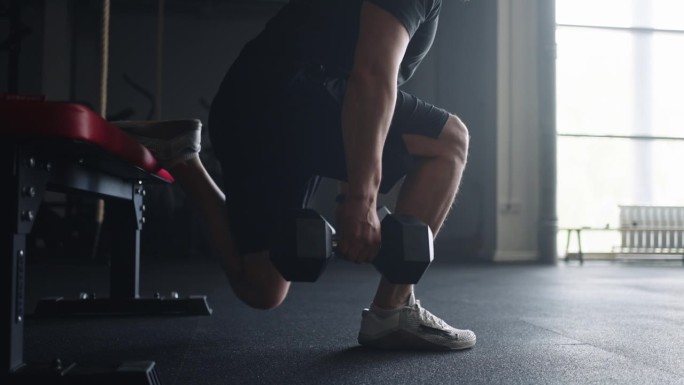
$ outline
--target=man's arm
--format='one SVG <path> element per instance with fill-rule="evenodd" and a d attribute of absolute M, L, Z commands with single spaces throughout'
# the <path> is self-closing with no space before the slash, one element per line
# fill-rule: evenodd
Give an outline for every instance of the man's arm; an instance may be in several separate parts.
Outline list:
<path fill-rule="evenodd" d="M 394 111 L 397 92 L 397 78 L 400 65 L 409 41 L 408 32 L 401 22 L 388 12 L 370 2 L 364 2 L 362 6 L 359 34 L 352 71 L 347 86 L 342 113 L 342 125 L 347 166 L 348 188 L 342 216 L 342 241 L 340 247 L 341 254 L 357 262 L 370 262 L 375 255 L 379 246 L 379 225 L 375 211 L 382 170 L 382 152 Z"/>

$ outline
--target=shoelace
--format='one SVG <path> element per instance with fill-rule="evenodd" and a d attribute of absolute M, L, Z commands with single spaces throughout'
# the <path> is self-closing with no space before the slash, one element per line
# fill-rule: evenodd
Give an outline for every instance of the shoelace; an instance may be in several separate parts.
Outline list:
<path fill-rule="evenodd" d="M 419 311 L 420 318 L 426 320 L 434 325 L 438 326 L 443 329 L 451 329 L 451 327 L 444 321 L 438 317 L 434 315 L 426 309 L 421 306 L 419 300 L 416 300 L 415 308 Z"/>

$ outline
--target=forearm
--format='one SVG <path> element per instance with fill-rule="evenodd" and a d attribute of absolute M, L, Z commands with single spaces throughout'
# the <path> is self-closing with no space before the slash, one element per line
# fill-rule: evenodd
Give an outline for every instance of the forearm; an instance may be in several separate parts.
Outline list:
<path fill-rule="evenodd" d="M 348 82 L 342 113 L 342 125 L 346 159 L 348 183 L 348 196 L 353 199 L 367 200 L 372 203 L 375 201 L 381 180 L 382 170 L 382 153 L 394 110 L 396 95 L 396 82 L 371 75 L 353 75 Z"/>

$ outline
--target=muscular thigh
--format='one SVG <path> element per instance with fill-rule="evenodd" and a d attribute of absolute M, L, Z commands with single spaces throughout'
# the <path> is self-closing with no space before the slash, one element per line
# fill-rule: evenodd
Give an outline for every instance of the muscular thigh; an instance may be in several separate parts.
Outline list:
<path fill-rule="evenodd" d="M 382 192 L 386 192 L 413 167 L 416 158 L 425 155 L 417 151 L 413 142 L 417 141 L 427 146 L 438 143 L 443 132 L 450 115 L 447 111 L 424 101 L 413 95 L 405 92 L 399 91 L 392 121 L 383 154 L 383 182 L 381 186 Z"/>

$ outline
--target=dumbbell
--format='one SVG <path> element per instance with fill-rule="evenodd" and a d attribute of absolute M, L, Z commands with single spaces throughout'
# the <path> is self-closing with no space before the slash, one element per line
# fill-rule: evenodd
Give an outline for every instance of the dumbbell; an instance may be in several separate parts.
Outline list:
<path fill-rule="evenodd" d="M 273 246 L 270 251 L 271 260 L 284 278 L 289 281 L 302 282 L 313 282 L 318 279 L 335 253 L 337 242 L 333 226 L 321 215 L 313 209 L 295 209 L 287 213 L 281 222 L 281 226 L 272 242 Z M 405 215 L 391 214 L 385 206 L 378 210 L 378 215 L 381 221 L 381 233 L 382 241 L 380 250 L 373 263 L 377 270 L 390 282 L 396 284 L 414 284 L 418 282 L 433 260 L 433 235 L 429 226 L 414 217 Z"/>

